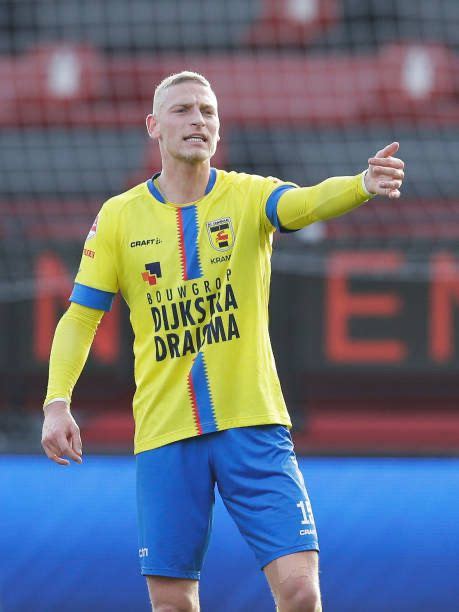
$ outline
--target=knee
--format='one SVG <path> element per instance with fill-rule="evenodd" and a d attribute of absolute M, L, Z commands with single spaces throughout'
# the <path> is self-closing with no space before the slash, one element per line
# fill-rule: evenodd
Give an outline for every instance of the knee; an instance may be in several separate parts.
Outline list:
<path fill-rule="evenodd" d="M 197 608 L 187 607 L 178 606 L 175 604 L 171 604 L 165 603 L 158 606 L 152 606 L 152 612 L 197 612 Z"/>
<path fill-rule="evenodd" d="M 291 612 L 320 612 L 321 610 L 320 595 L 318 589 L 308 588 L 299 589 L 294 595 L 292 603 Z"/>
<path fill-rule="evenodd" d="M 199 600 L 198 585 L 197 581 L 153 576 L 147 576 L 147 582 L 152 610 L 152 612 L 199 612 Z"/>
<path fill-rule="evenodd" d="M 320 593 L 318 585 L 302 581 L 290 585 L 280 594 L 279 609 L 280 612 L 322 612 L 321 602 Z"/>
<path fill-rule="evenodd" d="M 152 612 L 199 612 L 199 604 L 197 599 L 191 594 L 186 593 L 170 597 L 151 597 Z"/>
<path fill-rule="evenodd" d="M 195 605 L 192 601 L 181 600 L 181 601 L 168 602 L 164 601 L 155 603 L 152 602 L 152 612 L 199 612 L 199 607 Z"/>

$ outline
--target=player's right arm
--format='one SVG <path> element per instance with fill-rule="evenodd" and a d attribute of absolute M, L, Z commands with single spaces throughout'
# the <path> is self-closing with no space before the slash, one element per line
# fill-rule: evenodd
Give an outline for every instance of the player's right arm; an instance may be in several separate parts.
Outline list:
<path fill-rule="evenodd" d="M 102 318 L 104 311 L 87 307 L 73 303 L 58 323 L 53 340 L 50 358 L 48 388 L 44 406 L 44 419 L 42 437 L 42 445 L 47 456 L 52 460 L 61 465 L 68 465 L 69 461 L 63 457 L 68 457 L 81 464 L 82 446 L 79 429 L 70 411 L 71 396 L 75 384 L 80 375 L 88 356 L 99 323 Z"/>
<path fill-rule="evenodd" d="M 69 465 L 65 456 L 81 463 L 82 449 L 79 429 L 70 411 L 71 396 L 74 386 L 80 375 L 85 363 L 99 323 L 105 311 L 110 310 L 113 299 L 119 288 L 116 266 L 116 249 L 117 215 L 112 209 L 110 203 L 116 205 L 116 200 L 105 203 L 93 224 L 85 242 L 79 270 L 70 300 L 72 303 L 56 327 L 50 358 L 48 390 L 44 404 L 44 419 L 42 439 L 43 448 L 50 459 L 61 465 Z"/>

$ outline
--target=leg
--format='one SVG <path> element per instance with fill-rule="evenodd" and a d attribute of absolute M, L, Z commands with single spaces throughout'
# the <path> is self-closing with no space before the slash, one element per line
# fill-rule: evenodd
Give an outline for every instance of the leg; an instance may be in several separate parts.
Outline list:
<path fill-rule="evenodd" d="M 191 438 L 137 454 L 137 499 L 139 538 L 139 556 L 142 574 L 146 576 L 151 603 L 155 612 L 195 612 L 199 611 L 198 592 L 198 582 L 203 559 L 207 546 L 210 534 L 214 501 L 214 480 L 209 469 L 207 439 Z"/>
<path fill-rule="evenodd" d="M 229 512 L 256 556 L 260 566 L 265 572 L 281 612 L 316 612 L 320 610 L 320 597 L 318 585 L 318 540 L 311 506 L 303 477 L 298 465 L 290 435 L 285 426 L 254 426 L 223 431 L 214 448 L 217 482 L 222 498 Z"/>
<path fill-rule="evenodd" d="M 157 576 L 146 576 L 150 600 L 153 612 L 199 612 L 198 580 L 179 579 Z"/>
<path fill-rule="evenodd" d="M 279 612 L 321 612 L 318 570 L 318 555 L 316 551 L 304 551 L 280 557 L 265 566 L 264 571 L 275 599 Z"/>

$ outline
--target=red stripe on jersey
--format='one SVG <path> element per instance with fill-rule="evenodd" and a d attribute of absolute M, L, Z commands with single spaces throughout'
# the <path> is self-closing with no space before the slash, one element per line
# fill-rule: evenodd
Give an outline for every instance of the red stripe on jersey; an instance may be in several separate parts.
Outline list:
<path fill-rule="evenodd" d="M 182 211 L 181 209 L 177 209 L 177 217 L 179 240 L 179 248 L 181 260 L 182 270 L 182 274 L 183 280 L 188 280 L 187 271 L 186 253 L 185 249 L 183 220 Z"/>
<path fill-rule="evenodd" d="M 193 413 L 196 425 L 198 431 L 198 435 L 202 435 L 203 433 L 199 415 L 197 404 L 196 396 L 192 379 L 191 372 L 188 375 L 188 386 L 190 398 L 192 406 Z"/>

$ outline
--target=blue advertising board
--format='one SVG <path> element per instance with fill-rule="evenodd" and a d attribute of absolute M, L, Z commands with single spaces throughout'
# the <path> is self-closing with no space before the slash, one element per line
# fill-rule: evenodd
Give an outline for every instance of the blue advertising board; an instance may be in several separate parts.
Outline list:
<path fill-rule="evenodd" d="M 324 608 L 328 612 L 456 612 L 459 608 L 459 583 L 457 579 L 459 540 L 459 459 L 361 458 L 302 458 L 299 462 L 311 496 L 321 543 L 321 580 Z M 86 456 L 82 466 L 59 467 L 42 456 L 0 456 L 0 612 L 119 612 L 123 611 L 148 612 L 150 608 L 144 579 L 138 573 L 134 461 L 131 457 Z M 202 612 L 269 612 L 274 610 L 273 600 L 262 572 L 217 495 L 213 535 L 204 565 L 200 591 Z"/>

